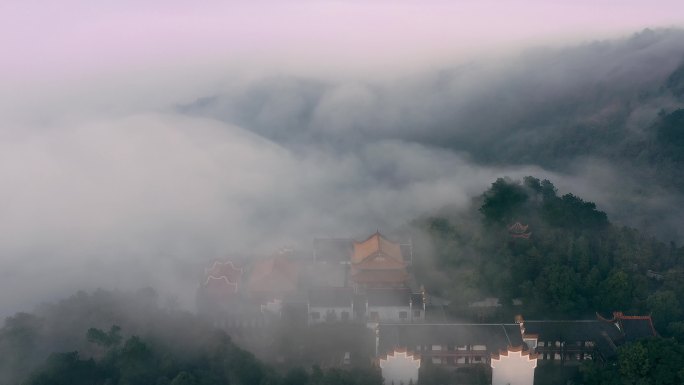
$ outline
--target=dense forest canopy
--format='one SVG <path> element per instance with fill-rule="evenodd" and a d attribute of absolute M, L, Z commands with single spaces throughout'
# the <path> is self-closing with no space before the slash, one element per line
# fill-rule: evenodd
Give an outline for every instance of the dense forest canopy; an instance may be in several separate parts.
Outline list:
<path fill-rule="evenodd" d="M 583 364 L 580 371 L 572 376 L 579 384 L 678 384 L 684 381 L 684 293 L 684 248 L 660 241 L 635 229 L 612 224 L 605 213 L 599 210 L 596 205 L 570 193 L 559 195 L 556 188 L 550 181 L 529 176 L 519 180 L 498 178 L 487 191 L 473 201 L 467 214 L 444 211 L 438 216 L 424 217 L 413 222 L 418 251 L 433 258 L 416 259 L 416 273 L 431 291 L 452 300 L 448 311 L 455 317 L 476 317 L 468 305 L 487 296 L 499 297 L 508 310 L 499 315 L 500 321 L 509 322 L 513 315 L 521 313 L 528 319 L 555 319 L 594 318 L 597 313 L 607 315 L 619 310 L 627 314 L 650 314 L 661 338 L 633 342 L 620 348 L 616 362 Z M 434 385 L 453 378 L 453 374 L 430 366 L 423 369 L 423 379 Z M 526 237 L 520 237 L 510 228 L 516 223 L 524 224 Z M 567 380 L 567 373 L 553 378 L 553 371 L 548 383 Z M 513 299 L 522 300 L 522 306 L 511 306 Z"/>
<path fill-rule="evenodd" d="M 638 314 L 652 313 L 659 331 L 667 336 L 678 329 L 682 311 L 684 259 L 684 249 L 660 241 L 637 230 L 611 224 L 605 213 L 597 209 L 596 205 L 570 193 L 559 196 L 555 187 L 550 181 L 527 177 L 522 180 L 499 179 L 479 198 L 475 200 L 468 215 L 436 216 L 416 220 L 413 225 L 425 231 L 427 239 L 421 252 L 434 256 L 434 260 L 418 261 L 417 272 L 423 275 L 421 281 L 434 284 L 429 289 L 451 298 L 455 315 L 469 303 L 486 296 L 501 297 L 510 303 L 513 298 L 523 299 L 523 310 L 531 317 L 552 318 L 592 317 L 596 311 L 608 315 L 615 311 Z M 509 228 L 517 222 L 527 226 L 528 238 L 514 236 Z M 429 279 L 438 270 L 445 270 L 444 279 Z M 649 271 L 658 272 L 658 279 L 648 276 Z"/>

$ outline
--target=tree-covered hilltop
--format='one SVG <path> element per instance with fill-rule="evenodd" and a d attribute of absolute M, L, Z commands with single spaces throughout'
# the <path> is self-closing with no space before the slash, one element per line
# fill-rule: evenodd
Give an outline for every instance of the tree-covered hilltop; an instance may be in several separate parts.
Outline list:
<path fill-rule="evenodd" d="M 312 368 L 305 370 L 295 365 L 276 369 L 262 362 L 251 353 L 236 345 L 227 333 L 216 329 L 192 313 L 159 306 L 156 294 L 150 288 L 131 293 L 110 292 L 101 290 L 90 294 L 81 292 L 60 302 L 44 305 L 32 314 L 20 313 L 6 319 L 0 331 L 0 385 L 26 384 L 31 385 L 124 384 L 128 385 L 143 384 L 245 384 L 301 384 L 320 385 L 345 384 L 374 385 L 382 382 L 379 372 L 368 365 L 356 367 L 352 370 Z"/>
<path fill-rule="evenodd" d="M 594 311 L 609 314 L 613 311 L 644 314 L 651 313 L 660 334 L 684 336 L 682 324 L 684 289 L 684 250 L 642 234 L 637 230 L 611 224 L 605 213 L 597 209 L 596 205 L 572 194 L 559 195 L 551 181 L 526 176 L 522 181 L 498 178 L 484 194 L 474 201 L 469 212 L 424 218 L 415 221 L 413 225 L 419 229 L 416 256 L 425 255 L 423 259 L 417 259 L 415 267 L 419 282 L 426 282 L 429 289 L 452 300 L 451 311 L 461 315 L 469 303 L 487 296 L 500 297 L 505 305 L 518 298 L 522 300 L 521 312 L 531 317 L 566 318 L 594 316 Z M 521 223 L 520 229 L 510 228 L 516 223 Z"/>
<path fill-rule="evenodd" d="M 481 196 L 474 200 L 468 211 L 423 218 L 413 222 L 416 245 L 414 268 L 420 282 L 425 282 L 429 291 L 451 299 L 450 312 L 455 317 L 476 316 L 468 304 L 488 296 L 498 297 L 510 311 L 499 315 L 510 322 L 513 312 L 522 314 L 527 318 L 594 318 L 596 311 L 607 315 L 614 311 L 636 314 L 651 314 L 656 328 L 662 338 L 633 341 L 619 348 L 615 360 L 605 364 L 596 362 L 584 363 L 579 371 L 547 366 L 537 373 L 544 383 L 563 383 L 569 379 L 582 384 L 680 384 L 684 379 L 684 308 L 684 249 L 661 242 L 634 229 L 614 225 L 596 205 L 572 194 L 559 195 L 551 181 L 526 176 L 523 180 L 498 179 Z M 522 299 L 522 306 L 511 307 L 512 299 Z"/>

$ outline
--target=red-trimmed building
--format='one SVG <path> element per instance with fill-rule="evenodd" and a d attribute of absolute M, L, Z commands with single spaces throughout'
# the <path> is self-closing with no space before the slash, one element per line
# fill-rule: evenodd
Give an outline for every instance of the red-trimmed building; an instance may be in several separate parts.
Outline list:
<path fill-rule="evenodd" d="M 606 319 L 597 314 L 597 318 L 605 322 L 612 323 L 621 333 L 625 341 L 629 342 L 644 338 L 648 338 L 657 336 L 657 333 L 655 329 L 650 315 L 642 316 L 629 316 L 625 315 L 621 312 L 613 312 L 613 319 Z"/>

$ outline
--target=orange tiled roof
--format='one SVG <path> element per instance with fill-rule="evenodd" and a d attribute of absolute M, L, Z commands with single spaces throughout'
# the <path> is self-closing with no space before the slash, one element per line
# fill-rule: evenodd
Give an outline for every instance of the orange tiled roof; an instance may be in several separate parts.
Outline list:
<path fill-rule="evenodd" d="M 299 267 L 297 263 L 283 256 L 274 257 L 258 261 L 254 265 L 248 283 L 248 287 L 251 292 L 270 293 L 282 293 L 296 290 L 299 277 Z"/>
<path fill-rule="evenodd" d="M 386 239 L 378 232 L 377 232 L 362 242 L 354 242 L 353 247 L 352 264 L 356 264 L 373 262 L 374 264 L 395 267 L 404 266 L 404 262 L 400 246 Z"/>

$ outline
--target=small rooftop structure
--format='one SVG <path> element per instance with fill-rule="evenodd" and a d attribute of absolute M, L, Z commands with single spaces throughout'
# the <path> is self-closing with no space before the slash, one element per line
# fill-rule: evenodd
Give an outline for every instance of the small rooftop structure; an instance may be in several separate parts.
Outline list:
<path fill-rule="evenodd" d="M 529 239 L 531 235 L 531 232 L 528 232 L 528 225 L 524 225 L 519 222 L 517 222 L 512 225 L 508 227 L 509 234 L 514 238 Z"/>

